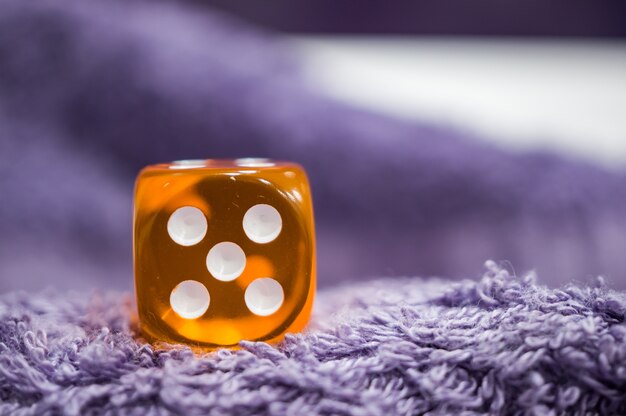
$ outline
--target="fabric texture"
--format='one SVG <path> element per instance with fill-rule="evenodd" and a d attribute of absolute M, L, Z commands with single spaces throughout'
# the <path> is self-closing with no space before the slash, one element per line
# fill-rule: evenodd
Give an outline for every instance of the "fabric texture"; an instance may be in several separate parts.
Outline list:
<path fill-rule="evenodd" d="M 179 159 L 234 157 L 267 157 L 299 161 L 309 173 L 314 197 L 318 243 L 320 287 L 370 276 L 434 275 L 456 277 L 476 274 L 486 258 L 509 260 L 520 271 L 535 269 L 552 285 L 603 273 L 614 287 L 626 288 L 621 272 L 626 269 L 626 220 L 626 174 L 543 153 L 514 154 L 499 149 L 471 133 L 450 127 L 400 120 L 344 105 L 313 91 L 300 71 L 297 58 L 283 39 L 205 8 L 174 1 L 4 0 L 0 9 L 0 193 L 0 290 L 37 289 L 48 283 L 62 289 L 89 290 L 93 287 L 131 289 L 131 224 L 133 179 L 143 165 Z"/>
<path fill-rule="evenodd" d="M 155 348 L 133 338 L 132 307 L 129 296 L 110 292 L 88 297 L 56 293 L 8 295 L 0 298 L 0 413 L 20 415 L 159 414 L 203 415 L 246 414 L 331 414 L 335 415 L 456 414 L 626 414 L 626 295 L 606 289 L 601 280 L 591 287 L 570 286 L 554 290 L 535 284 L 533 275 L 518 277 L 488 261 L 486 274 L 479 280 L 452 283 L 436 279 L 384 279 L 321 291 L 311 328 L 303 334 L 291 334 L 279 345 L 243 342 L 240 350 L 221 350 L 197 355 L 186 347 Z"/>
<path fill-rule="evenodd" d="M 0 297 L 0 414 L 34 415 L 145 414 L 475 414 L 626 413 L 626 339 L 624 294 L 600 285 L 549 289 L 491 264 L 482 280 L 454 283 L 442 279 L 394 278 L 366 281 L 367 276 L 402 275 L 472 276 L 486 258 L 508 259 L 522 270 L 536 268 L 550 285 L 605 273 L 613 287 L 625 287 L 626 255 L 626 174 L 543 153 L 509 154 L 466 132 L 448 127 L 395 119 L 338 103 L 311 90 L 283 39 L 201 7 L 173 1 L 3 0 L 0 13 L 0 292 L 8 292 Z M 136 339 L 133 325 L 131 227 L 133 178 L 143 165 L 177 159 L 257 156 L 299 161 L 309 173 L 315 202 L 320 292 L 313 321 L 307 333 L 289 335 L 280 346 L 243 342 L 241 348 L 198 355 L 183 347 L 150 346 Z M 84 296 L 95 288 L 113 291 Z"/>

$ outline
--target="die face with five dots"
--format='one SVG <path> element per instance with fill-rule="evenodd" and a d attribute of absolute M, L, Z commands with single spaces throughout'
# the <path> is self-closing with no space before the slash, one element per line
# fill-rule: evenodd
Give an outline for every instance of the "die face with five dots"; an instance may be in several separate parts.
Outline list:
<path fill-rule="evenodd" d="M 278 341 L 285 333 L 302 329 L 309 320 L 315 289 L 315 245 L 312 201 L 307 176 L 298 164 L 261 159 L 238 159 L 234 160 L 191 160 L 149 166 L 142 170 L 136 181 L 134 216 L 134 255 L 135 285 L 140 326 L 143 334 L 151 340 L 211 347 L 236 345 L 240 340 Z"/>

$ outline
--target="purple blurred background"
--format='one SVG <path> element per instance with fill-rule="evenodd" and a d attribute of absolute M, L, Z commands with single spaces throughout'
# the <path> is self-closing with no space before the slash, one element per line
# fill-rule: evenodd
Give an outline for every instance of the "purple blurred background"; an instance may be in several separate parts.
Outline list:
<path fill-rule="evenodd" d="M 384 35 L 429 35 L 458 36 L 529 37 L 626 38 L 626 4 L 617 0 L 603 0 L 596 2 L 577 0 L 555 0 L 548 2 L 540 0 L 528 0 L 521 2 L 504 2 L 497 0 L 482 0 L 466 3 L 450 0 L 399 0 L 392 2 L 379 0 L 366 2 L 355 0 L 338 2 L 331 0 L 319 0 L 314 2 L 281 0 L 270 0 L 262 2 L 251 2 L 244 0 L 195 0 L 197 5 L 209 5 L 241 17 L 252 23 L 286 33 Z"/>
<path fill-rule="evenodd" d="M 133 176 L 146 164 L 181 159 L 236 157 L 266 157 L 295 160 L 310 172 L 317 217 L 319 284 L 328 286 L 343 280 L 402 275 L 437 275 L 453 278 L 476 276 L 487 258 L 505 262 L 519 274 L 535 268 L 543 282 L 553 285 L 603 274 L 614 287 L 626 288 L 626 219 L 626 133 L 623 122 L 625 8 L 620 2 L 558 2 L 540 12 L 527 6 L 486 2 L 478 9 L 448 2 L 453 14 L 436 2 L 397 3 L 392 7 L 332 6 L 330 2 L 311 3 L 185 2 L 52 1 L 28 2 L 9 0 L 0 9 L 0 291 L 54 287 L 61 289 L 132 288 L 131 225 Z M 366 34 L 402 34 L 404 38 L 371 38 Z M 302 33 L 333 34 L 319 39 Z M 457 36 L 434 40 L 423 35 Z"/>

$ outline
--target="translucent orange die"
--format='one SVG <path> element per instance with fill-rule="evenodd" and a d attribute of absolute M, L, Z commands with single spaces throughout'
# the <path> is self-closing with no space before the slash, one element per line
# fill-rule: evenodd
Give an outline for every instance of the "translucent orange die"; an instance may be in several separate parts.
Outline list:
<path fill-rule="evenodd" d="M 261 159 L 238 159 L 234 160 L 190 160 L 149 166 L 142 170 L 136 181 L 134 216 L 134 257 L 135 285 L 140 325 L 143 334 L 150 340 L 212 347 L 236 345 L 240 340 L 279 340 L 285 333 L 302 329 L 309 319 L 315 291 L 315 245 L 312 201 L 307 176 L 298 164 Z"/>

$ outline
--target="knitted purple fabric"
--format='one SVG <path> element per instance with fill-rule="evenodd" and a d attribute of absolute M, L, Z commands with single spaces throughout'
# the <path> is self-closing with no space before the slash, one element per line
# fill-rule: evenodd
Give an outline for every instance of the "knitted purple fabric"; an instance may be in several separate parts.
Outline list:
<path fill-rule="evenodd" d="M 129 295 L 110 293 L 85 297 L 69 294 L 22 294 L 0 297 L 0 414 L 33 415 L 38 414 L 232 415 L 251 414 L 326 415 L 465 414 L 626 414 L 626 295 L 606 289 L 600 281 L 595 287 L 568 286 L 555 291 L 536 284 L 533 276 L 516 277 L 489 261 L 487 273 L 480 280 L 449 283 L 434 279 L 387 279 L 321 291 L 310 331 L 288 337 L 279 346 L 245 342 L 239 351 L 221 350 L 197 357 L 187 348 L 157 349 L 132 338 Z"/>

